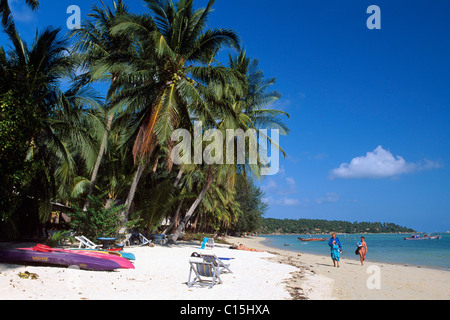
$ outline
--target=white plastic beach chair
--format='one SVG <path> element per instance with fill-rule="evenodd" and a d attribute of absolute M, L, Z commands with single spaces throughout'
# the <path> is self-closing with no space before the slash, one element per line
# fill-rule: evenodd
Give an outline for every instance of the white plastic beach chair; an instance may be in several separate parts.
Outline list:
<path fill-rule="evenodd" d="M 216 267 L 213 263 L 194 261 L 190 260 L 190 269 L 188 281 L 187 283 L 190 288 L 196 284 L 203 286 L 207 286 L 210 290 L 216 283 L 221 284 L 223 283 L 220 277 L 220 268 Z M 192 275 L 195 275 L 193 279 L 191 280 Z"/>
<path fill-rule="evenodd" d="M 147 239 L 144 235 L 140 233 L 139 236 L 139 238 L 141 243 L 140 247 L 141 246 L 149 245 L 151 242 L 151 241 Z"/>
<path fill-rule="evenodd" d="M 75 236 L 76 239 L 80 242 L 79 247 L 79 248 L 83 248 L 83 247 L 92 249 L 96 249 L 101 247 L 104 245 L 97 245 L 90 240 L 84 236 Z"/>
<path fill-rule="evenodd" d="M 201 249 L 213 249 L 214 247 L 214 239 L 210 238 L 206 238 L 206 236 L 203 240 L 202 244 L 200 248 Z"/>
<path fill-rule="evenodd" d="M 217 267 L 221 269 L 221 272 L 223 272 L 223 270 L 227 270 L 230 273 L 234 273 L 229 269 L 230 265 L 229 263 L 225 263 L 219 258 L 214 254 L 201 254 L 201 256 L 204 262 L 213 263 L 215 267 Z"/>
<path fill-rule="evenodd" d="M 125 238 L 122 242 L 122 243 L 125 247 L 126 245 L 131 246 L 131 243 L 130 239 L 132 235 L 130 232 L 129 234 L 127 234 L 126 233 Z"/>
<path fill-rule="evenodd" d="M 213 249 L 215 245 L 214 240 L 213 238 L 209 238 L 207 242 L 206 243 L 206 248 L 209 249 Z"/>

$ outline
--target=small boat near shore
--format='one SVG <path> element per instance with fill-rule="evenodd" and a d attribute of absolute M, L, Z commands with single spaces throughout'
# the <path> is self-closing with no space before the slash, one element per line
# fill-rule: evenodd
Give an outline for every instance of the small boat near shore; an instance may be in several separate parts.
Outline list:
<path fill-rule="evenodd" d="M 405 237 L 404 240 L 432 240 L 441 239 L 442 237 L 438 235 L 427 235 L 427 234 L 421 237 L 420 235 L 416 235 L 409 237 Z"/>
<path fill-rule="evenodd" d="M 304 238 L 298 237 L 299 240 L 305 242 L 323 241 L 325 241 L 329 239 L 327 238 Z"/>

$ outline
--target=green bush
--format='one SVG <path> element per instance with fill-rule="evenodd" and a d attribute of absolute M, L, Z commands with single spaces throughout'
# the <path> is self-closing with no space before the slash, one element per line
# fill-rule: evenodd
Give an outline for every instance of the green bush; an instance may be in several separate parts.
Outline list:
<path fill-rule="evenodd" d="M 71 243 L 73 243 L 73 238 L 69 235 L 71 235 L 71 231 L 65 230 L 61 230 L 53 233 L 49 239 L 47 241 L 47 245 L 48 245 L 53 248 L 54 248 L 62 244 L 66 241 L 64 240 L 70 240 Z"/>
<path fill-rule="evenodd" d="M 116 206 L 112 203 L 110 207 L 104 207 L 105 194 L 99 197 L 93 196 L 90 197 L 91 203 L 89 208 L 85 211 L 77 206 L 73 205 L 74 212 L 70 214 L 71 219 L 70 226 L 77 234 L 82 234 L 88 238 L 109 237 L 117 237 L 119 228 L 121 227 L 121 214 L 125 209 L 125 205 Z"/>

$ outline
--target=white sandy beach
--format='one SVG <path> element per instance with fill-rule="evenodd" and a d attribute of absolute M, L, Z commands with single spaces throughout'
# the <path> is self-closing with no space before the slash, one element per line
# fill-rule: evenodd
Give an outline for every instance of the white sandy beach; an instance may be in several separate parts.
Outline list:
<path fill-rule="evenodd" d="M 374 263 L 367 260 L 362 267 L 359 261 L 346 259 L 345 255 L 341 257 L 340 268 L 334 268 L 330 257 L 303 253 L 299 254 L 291 251 L 266 248 L 269 252 L 277 253 L 280 261 L 297 266 L 300 271 L 294 274 L 288 285 L 290 292 L 300 291 L 309 299 L 360 300 L 450 300 L 450 271 L 387 263 Z M 264 238 L 246 238 L 239 241 L 245 245 L 254 248 L 264 248 L 261 242 Z M 375 286 L 376 282 L 374 277 L 378 271 L 380 276 L 379 283 L 379 289 Z"/>
<path fill-rule="evenodd" d="M 370 276 L 367 272 L 370 262 L 364 268 L 354 261 L 342 260 L 340 268 L 332 268 L 330 259 L 326 257 L 292 252 L 264 247 L 260 242 L 263 238 L 227 238 L 230 243 L 241 243 L 249 247 L 265 249 L 266 253 L 230 250 L 227 245 L 217 245 L 213 250 L 200 250 L 198 244 L 181 244 L 175 247 L 160 246 L 152 247 L 132 247 L 125 250 L 136 255 L 135 270 L 121 269 L 115 272 L 95 272 L 58 268 L 23 266 L 0 264 L 0 300 L 32 299 L 37 300 L 205 300 L 283 300 L 306 299 L 318 300 L 353 299 L 449 299 L 450 273 L 446 271 L 389 264 L 377 264 L 381 272 L 381 289 L 368 289 L 366 283 Z M 217 285 L 212 289 L 194 287 L 190 289 L 187 285 L 189 273 L 189 262 L 192 252 L 213 252 L 219 257 L 235 258 L 231 261 L 232 274 L 222 273 L 223 284 Z M 21 279 L 17 273 L 26 271 L 38 274 L 38 280 Z"/>
<path fill-rule="evenodd" d="M 269 300 L 290 299 L 290 294 L 286 291 L 284 282 L 296 268 L 289 265 L 282 265 L 266 260 L 273 255 L 266 253 L 254 253 L 228 249 L 229 246 L 217 246 L 211 250 L 200 250 L 198 244 L 192 245 L 182 244 L 171 248 L 163 246 L 147 247 L 133 247 L 126 250 L 135 254 L 136 258 L 134 270 L 119 269 L 115 272 L 96 272 L 58 268 L 23 266 L 0 264 L 0 299 L 63 299 L 118 300 L 253 300 Z M 221 277 L 223 284 L 217 285 L 212 289 L 194 287 L 190 288 L 186 285 L 189 274 L 189 262 L 192 252 L 212 252 L 221 257 L 235 258 L 231 261 L 232 274 L 223 273 Z M 20 279 L 17 273 L 26 271 L 38 274 L 39 280 Z"/>

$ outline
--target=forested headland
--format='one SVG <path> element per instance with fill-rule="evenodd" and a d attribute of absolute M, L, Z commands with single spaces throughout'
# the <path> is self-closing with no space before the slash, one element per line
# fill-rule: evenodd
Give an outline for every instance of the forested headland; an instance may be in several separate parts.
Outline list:
<path fill-rule="evenodd" d="M 359 222 L 337 221 L 320 220 L 310 219 L 300 219 L 296 220 L 290 219 L 283 219 L 265 218 L 262 222 L 261 233 L 266 234 L 280 233 L 299 234 L 327 234 L 332 232 L 343 233 L 411 233 L 416 232 L 412 229 L 404 226 L 400 226 L 393 223 L 379 222 Z"/>

